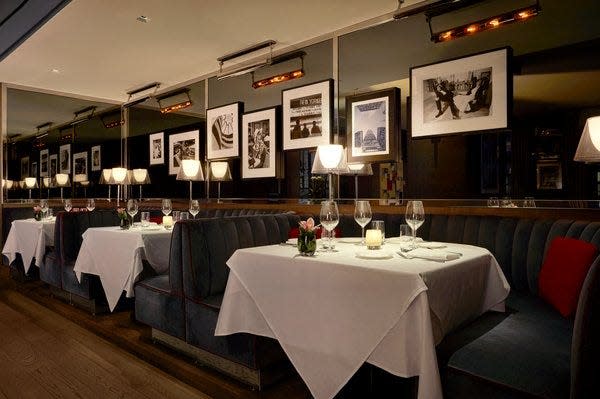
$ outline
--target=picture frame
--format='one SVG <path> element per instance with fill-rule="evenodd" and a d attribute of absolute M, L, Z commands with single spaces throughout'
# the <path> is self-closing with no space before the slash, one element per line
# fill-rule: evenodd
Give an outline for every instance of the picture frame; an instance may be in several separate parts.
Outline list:
<path fill-rule="evenodd" d="M 380 90 L 346 97 L 347 128 L 348 162 L 372 162 L 395 161 L 398 155 L 400 139 L 400 89 L 395 87 L 388 89 Z"/>
<path fill-rule="evenodd" d="M 31 163 L 31 172 L 30 177 L 38 178 L 38 162 L 36 161 L 32 162 Z"/>
<path fill-rule="evenodd" d="M 540 160 L 536 162 L 536 190 L 562 190 L 563 186 L 562 179 L 562 166 L 560 161 L 556 160 Z"/>
<path fill-rule="evenodd" d="M 53 154 L 49 156 L 49 177 L 53 177 L 56 175 L 58 168 L 58 154 Z"/>
<path fill-rule="evenodd" d="M 192 159 L 199 160 L 199 130 L 194 130 L 194 131 L 172 134 L 169 137 L 169 174 L 174 175 L 178 173 L 181 161 L 185 159 Z"/>
<path fill-rule="evenodd" d="M 101 145 L 91 146 L 91 171 L 100 171 L 102 170 L 101 163 Z"/>
<path fill-rule="evenodd" d="M 45 149 L 40 151 L 40 177 L 45 177 L 49 176 L 49 149 Z"/>
<path fill-rule="evenodd" d="M 30 171 L 29 166 L 30 168 L 29 162 L 29 158 L 28 156 L 26 157 L 22 157 L 21 160 L 21 180 L 26 179 L 24 178 L 29 177 Z"/>
<path fill-rule="evenodd" d="M 240 116 L 243 111 L 243 102 L 233 103 L 213 108 L 207 109 L 206 113 L 207 127 L 206 139 L 207 159 L 211 160 L 238 157 L 240 153 L 239 147 L 241 122 Z"/>
<path fill-rule="evenodd" d="M 321 144 L 330 144 L 332 129 L 332 113 L 333 79 L 329 79 L 282 91 L 283 151 L 316 147 Z"/>
<path fill-rule="evenodd" d="M 58 169 L 60 173 L 64 173 L 69 174 L 71 171 L 71 144 L 64 144 L 59 147 L 59 162 Z"/>
<path fill-rule="evenodd" d="M 164 144 L 164 132 L 158 132 L 160 133 L 149 134 L 149 165 L 164 165 L 164 155 L 165 151 Z"/>
<path fill-rule="evenodd" d="M 512 75 L 509 62 L 512 54 L 510 46 L 431 64 L 410 68 L 411 134 L 412 139 L 472 132 L 496 131 L 509 128 L 509 112 L 512 107 Z"/>
<path fill-rule="evenodd" d="M 278 136 L 278 115 L 279 111 L 278 107 L 274 107 L 254 111 L 242 114 L 242 163 L 242 179 L 277 177 L 277 151 L 279 143 Z"/>
<path fill-rule="evenodd" d="M 87 151 L 81 152 L 73 154 L 73 175 L 88 175 L 88 162 Z"/>

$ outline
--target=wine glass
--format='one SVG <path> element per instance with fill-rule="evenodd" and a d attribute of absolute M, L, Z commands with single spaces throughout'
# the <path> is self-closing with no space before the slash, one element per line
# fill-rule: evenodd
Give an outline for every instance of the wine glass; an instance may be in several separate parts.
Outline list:
<path fill-rule="evenodd" d="M 41 199 L 39 205 L 42 212 L 42 217 L 45 218 L 47 217 L 48 205 L 48 200 L 46 199 Z"/>
<path fill-rule="evenodd" d="M 127 207 L 126 205 L 127 212 L 130 216 L 132 220 L 132 223 L 134 217 L 138 212 L 138 201 L 134 199 L 129 199 L 127 202 Z"/>
<path fill-rule="evenodd" d="M 95 209 L 95 200 L 92 198 L 91 198 L 87 200 L 87 204 L 86 205 L 87 210 L 91 212 L 92 211 Z"/>
<path fill-rule="evenodd" d="M 339 213 L 337 203 L 334 201 L 329 200 L 321 202 L 320 218 L 320 222 L 322 227 L 328 232 L 329 240 L 328 252 L 332 252 L 334 251 L 331 245 L 332 238 L 331 237 L 331 233 L 338 224 L 339 222 Z"/>
<path fill-rule="evenodd" d="M 195 216 L 199 213 L 200 209 L 199 201 L 197 200 L 192 200 L 190 201 L 189 210 L 190 214 L 192 214 L 194 219 L 195 219 Z"/>
<path fill-rule="evenodd" d="M 372 217 L 372 213 L 369 201 L 363 200 L 357 200 L 355 204 L 354 217 L 355 221 L 360 225 L 362 229 L 361 240 L 361 245 L 365 245 L 365 226 L 371 221 Z"/>
<path fill-rule="evenodd" d="M 172 203 L 170 199 L 163 199 L 162 202 L 162 213 L 166 216 L 170 214 L 172 210 Z"/>
<path fill-rule="evenodd" d="M 71 199 L 65 199 L 64 202 L 64 207 L 65 211 L 70 212 L 72 208 L 72 203 Z"/>
<path fill-rule="evenodd" d="M 411 248 L 416 248 L 416 231 L 424 222 L 425 215 L 422 201 L 408 201 L 406 209 L 405 217 L 407 224 L 411 226 L 412 232 L 412 244 Z"/>

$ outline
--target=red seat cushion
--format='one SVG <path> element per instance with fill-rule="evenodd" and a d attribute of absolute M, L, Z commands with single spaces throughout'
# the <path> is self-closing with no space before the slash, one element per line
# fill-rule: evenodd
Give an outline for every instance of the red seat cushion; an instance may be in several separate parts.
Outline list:
<path fill-rule="evenodd" d="M 576 310 L 579 294 L 590 267 L 598 254 L 598 250 L 596 246 L 588 242 L 571 238 L 557 237 L 551 243 L 540 272 L 538 281 L 539 295 L 561 313 L 565 317 L 573 316 Z"/>
<path fill-rule="evenodd" d="M 288 239 L 297 238 L 299 235 L 299 228 L 295 227 L 297 228 L 292 228 L 288 233 Z M 320 228 L 317 232 L 317 237 L 321 239 L 321 236 L 325 230 L 326 229 Z M 334 229 L 335 233 L 335 237 L 341 237 L 341 231 L 337 228 Z"/>

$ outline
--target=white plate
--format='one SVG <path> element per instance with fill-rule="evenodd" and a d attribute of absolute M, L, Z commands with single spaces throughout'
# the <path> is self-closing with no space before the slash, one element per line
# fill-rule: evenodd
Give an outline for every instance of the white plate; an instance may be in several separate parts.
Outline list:
<path fill-rule="evenodd" d="M 356 244 L 361 242 L 362 239 L 359 237 L 342 237 L 337 239 L 337 242 L 342 243 Z"/>
<path fill-rule="evenodd" d="M 446 248 L 447 246 L 447 244 L 439 242 L 423 242 L 418 244 L 419 247 L 431 249 L 437 249 Z"/>
<path fill-rule="evenodd" d="M 412 242 L 412 237 L 408 236 L 403 236 L 401 237 L 390 237 L 385 239 L 385 242 L 390 242 L 388 243 L 396 244 L 407 243 Z M 417 242 L 423 242 L 422 238 L 418 237 L 417 236 L 416 241 Z"/>
<path fill-rule="evenodd" d="M 298 239 L 296 238 L 291 238 L 289 239 L 285 242 L 286 244 L 296 246 L 298 241 Z"/>
<path fill-rule="evenodd" d="M 394 255 L 390 252 L 382 250 L 363 250 L 365 251 L 360 251 L 356 252 L 356 257 L 363 259 L 391 259 Z"/>

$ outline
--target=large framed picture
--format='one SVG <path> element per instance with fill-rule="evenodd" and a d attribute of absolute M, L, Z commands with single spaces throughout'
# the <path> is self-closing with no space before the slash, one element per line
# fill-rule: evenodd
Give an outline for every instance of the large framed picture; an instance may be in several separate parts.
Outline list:
<path fill-rule="evenodd" d="M 563 188 L 562 181 L 562 168 L 560 160 L 538 160 L 536 166 L 536 190 L 560 190 Z"/>
<path fill-rule="evenodd" d="M 45 149 L 40 151 L 40 177 L 47 177 L 49 172 L 48 168 L 49 156 L 49 149 Z"/>
<path fill-rule="evenodd" d="M 283 121 L 283 150 L 289 150 L 315 147 L 321 144 L 329 144 L 331 137 L 332 115 L 332 100 L 333 79 L 323 81 L 282 91 Z"/>
<path fill-rule="evenodd" d="M 244 114 L 242 118 L 242 178 L 253 178 L 276 177 L 277 170 L 276 166 L 277 140 L 277 107 L 259 110 Z"/>
<path fill-rule="evenodd" d="M 71 171 L 71 144 L 66 144 L 59 147 L 59 169 L 60 173 L 64 173 L 69 174 Z"/>
<path fill-rule="evenodd" d="M 150 160 L 149 165 L 160 165 L 164 164 L 164 132 L 158 132 L 160 133 L 149 134 L 149 148 Z"/>
<path fill-rule="evenodd" d="M 35 162 L 31 162 L 31 172 L 30 177 L 38 178 L 38 163 L 36 160 Z"/>
<path fill-rule="evenodd" d="M 29 162 L 29 157 L 22 157 L 20 161 L 21 165 L 21 180 L 26 179 L 24 178 L 29 177 L 30 172 L 29 167 L 30 167 Z"/>
<path fill-rule="evenodd" d="M 348 144 L 348 162 L 371 162 L 392 161 L 396 160 L 400 137 L 400 116 L 399 107 L 400 91 L 397 87 L 383 90 L 346 97 Z"/>
<path fill-rule="evenodd" d="M 91 151 L 91 171 L 100 171 L 101 169 L 101 147 L 102 146 L 98 145 L 96 146 L 92 146 Z"/>
<path fill-rule="evenodd" d="M 87 160 L 88 162 L 87 155 L 87 150 L 86 152 L 82 152 L 76 153 L 73 156 L 73 174 L 76 175 L 87 175 L 88 173 Z"/>
<path fill-rule="evenodd" d="M 509 128 L 509 112 L 512 101 L 512 75 L 509 70 L 510 48 L 506 47 L 460 58 L 429 65 L 410 68 L 411 126 L 412 139 L 443 135 L 504 129 Z"/>
<path fill-rule="evenodd" d="M 177 174 L 181 165 L 181 161 L 185 159 L 190 159 L 199 160 L 199 131 L 197 130 L 181 133 L 169 135 L 169 175 Z"/>
<path fill-rule="evenodd" d="M 239 149 L 240 115 L 243 110 L 243 105 L 240 101 L 230 104 L 214 108 L 208 109 L 206 113 L 207 117 L 207 144 L 207 156 L 208 160 L 236 157 L 239 157 Z"/>
<path fill-rule="evenodd" d="M 56 175 L 58 168 L 58 156 L 57 154 L 53 154 L 49 156 L 49 177 L 53 177 Z"/>

